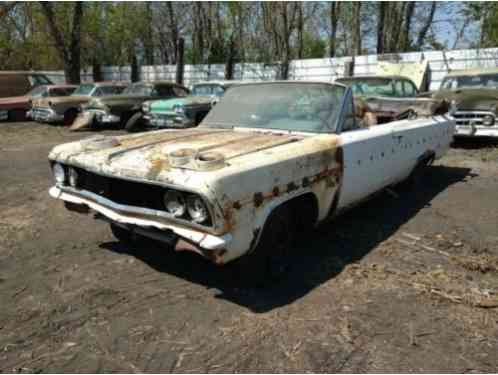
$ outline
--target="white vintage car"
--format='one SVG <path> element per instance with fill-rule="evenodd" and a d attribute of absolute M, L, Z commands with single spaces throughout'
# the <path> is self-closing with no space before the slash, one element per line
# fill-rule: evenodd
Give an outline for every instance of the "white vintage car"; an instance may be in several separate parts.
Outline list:
<path fill-rule="evenodd" d="M 98 217 L 110 222 L 112 231 L 119 240 L 128 241 L 139 235 L 161 240 L 178 250 L 192 250 L 219 264 L 224 264 L 240 257 L 260 269 L 260 275 L 273 275 L 280 272 L 296 227 L 313 226 L 364 200 L 376 192 L 405 180 L 425 165 L 442 156 L 448 148 L 454 132 L 454 120 L 443 115 L 423 116 L 367 127 L 355 114 L 351 90 L 342 84 L 286 81 L 240 85 L 231 89 L 205 118 L 198 128 L 160 131 L 115 137 L 100 136 L 57 146 L 49 154 L 55 182 L 49 193 L 55 198 L 65 201 L 67 208 L 81 213 L 96 212 Z"/>

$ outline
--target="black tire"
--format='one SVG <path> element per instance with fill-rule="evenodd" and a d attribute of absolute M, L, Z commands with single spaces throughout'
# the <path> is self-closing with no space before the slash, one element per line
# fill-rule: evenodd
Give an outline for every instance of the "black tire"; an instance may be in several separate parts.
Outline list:
<path fill-rule="evenodd" d="M 130 243 L 134 242 L 133 235 L 130 231 L 122 227 L 112 223 L 110 223 L 110 228 L 112 233 L 117 240 L 124 243 Z"/>
<path fill-rule="evenodd" d="M 266 222 L 259 242 L 254 250 L 240 259 L 237 265 L 238 280 L 245 286 L 264 286 L 280 280 L 288 273 L 290 266 L 290 250 L 292 246 L 294 230 L 292 215 L 292 211 L 289 206 L 283 205 L 275 209 L 270 215 Z"/>
<path fill-rule="evenodd" d="M 78 114 L 77 110 L 73 109 L 70 109 L 64 113 L 64 118 L 63 122 L 64 126 L 71 126 L 76 118 Z"/>
<path fill-rule="evenodd" d="M 8 121 L 15 122 L 27 121 L 26 120 L 26 111 L 21 109 L 13 109 L 8 112 Z"/>
<path fill-rule="evenodd" d="M 140 112 L 136 112 L 138 113 L 133 114 L 128 120 L 125 125 L 125 129 L 129 132 L 135 132 L 140 130 L 144 125 L 143 118 L 143 114 Z"/>

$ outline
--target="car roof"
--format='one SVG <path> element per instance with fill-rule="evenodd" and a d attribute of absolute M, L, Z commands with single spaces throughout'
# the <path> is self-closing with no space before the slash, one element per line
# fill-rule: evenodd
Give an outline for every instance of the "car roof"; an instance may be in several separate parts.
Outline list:
<path fill-rule="evenodd" d="M 47 75 L 43 72 L 29 71 L 0 71 L 0 75 L 40 75 Z"/>
<path fill-rule="evenodd" d="M 455 70 L 450 72 L 445 76 L 447 77 L 464 76 L 475 76 L 485 74 L 498 74 L 498 68 L 473 68 L 473 69 Z"/>
<path fill-rule="evenodd" d="M 341 77 L 337 78 L 336 81 L 347 80 L 358 80 L 379 79 L 402 79 L 412 81 L 411 79 L 405 76 L 397 75 L 368 75 L 370 76 L 364 75 L 359 75 L 361 76 Z"/>

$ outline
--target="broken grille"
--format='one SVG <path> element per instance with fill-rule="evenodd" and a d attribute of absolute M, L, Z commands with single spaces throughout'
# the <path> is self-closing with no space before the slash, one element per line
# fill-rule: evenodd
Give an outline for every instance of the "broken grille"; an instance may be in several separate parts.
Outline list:
<path fill-rule="evenodd" d="M 78 174 L 78 189 L 85 190 L 106 198 L 119 204 L 154 209 L 163 209 L 162 199 L 164 194 L 164 188 L 160 186 L 147 184 L 111 177 L 102 176 L 79 168 L 75 168 Z"/>
<path fill-rule="evenodd" d="M 467 126 L 473 124 L 477 126 L 484 126 L 483 121 L 485 117 L 491 116 L 493 119 L 492 125 L 485 125 L 490 126 L 494 125 L 495 121 L 495 116 L 493 112 L 481 111 L 457 111 L 453 116 L 455 119 L 457 125 L 462 125 Z"/>

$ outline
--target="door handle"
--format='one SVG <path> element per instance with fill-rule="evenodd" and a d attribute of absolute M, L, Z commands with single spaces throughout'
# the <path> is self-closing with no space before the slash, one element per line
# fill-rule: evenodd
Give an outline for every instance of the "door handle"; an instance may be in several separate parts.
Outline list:
<path fill-rule="evenodd" d="M 391 136 L 399 141 L 401 141 L 403 139 L 403 135 L 393 135 Z"/>

